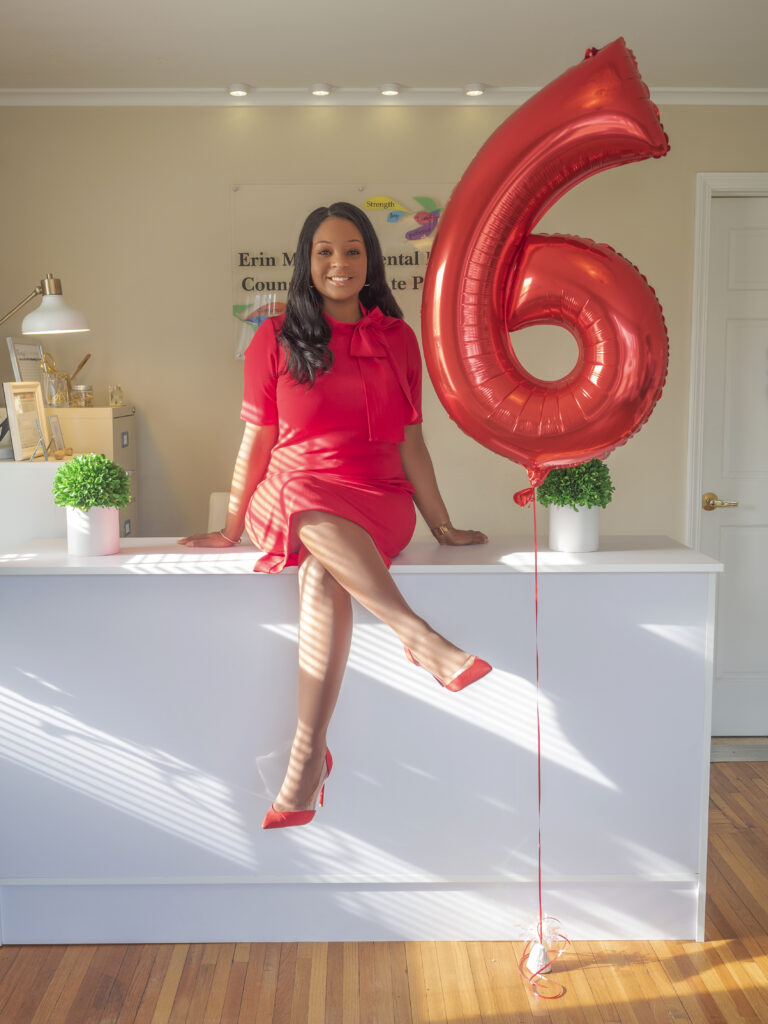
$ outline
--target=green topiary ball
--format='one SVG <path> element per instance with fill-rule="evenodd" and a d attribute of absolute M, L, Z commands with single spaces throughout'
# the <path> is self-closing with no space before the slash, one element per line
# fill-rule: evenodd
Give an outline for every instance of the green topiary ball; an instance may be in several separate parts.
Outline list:
<path fill-rule="evenodd" d="M 578 509 L 578 507 L 596 507 L 605 508 L 610 501 L 614 490 L 607 465 L 601 460 L 593 459 L 580 465 L 550 471 L 544 482 L 537 488 L 536 497 L 540 504 L 545 507 L 552 505 Z"/>
<path fill-rule="evenodd" d="M 75 508 L 86 511 L 93 507 L 114 507 L 122 510 L 131 501 L 129 476 L 125 470 L 102 454 L 92 454 L 77 456 L 63 463 L 58 469 L 54 478 L 52 491 L 55 505 Z"/>

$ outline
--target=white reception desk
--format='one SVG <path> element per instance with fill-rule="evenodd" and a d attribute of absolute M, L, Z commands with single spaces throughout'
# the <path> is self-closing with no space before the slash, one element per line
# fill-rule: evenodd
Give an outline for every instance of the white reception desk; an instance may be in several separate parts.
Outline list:
<path fill-rule="evenodd" d="M 42 541 L 0 553 L 0 926 L 6 943 L 458 939 L 518 939 L 537 921 L 537 785 L 533 557 L 526 539 L 457 550 L 414 542 L 392 567 L 408 600 L 450 638 L 494 664 L 493 674 L 459 695 L 442 690 L 427 673 L 408 664 L 394 635 L 364 612 L 357 615 L 350 663 L 329 740 L 335 761 L 324 808 L 309 827 L 262 832 L 259 825 L 282 777 L 294 726 L 297 600 L 295 570 L 275 577 L 252 573 L 255 550 L 195 551 L 162 539 L 124 540 L 121 554 L 99 559 L 69 559 L 63 539 Z M 714 598 L 719 563 L 663 537 L 608 537 L 594 555 L 540 554 L 540 640 L 543 796 L 542 823 L 544 907 L 573 939 L 703 938 Z"/>

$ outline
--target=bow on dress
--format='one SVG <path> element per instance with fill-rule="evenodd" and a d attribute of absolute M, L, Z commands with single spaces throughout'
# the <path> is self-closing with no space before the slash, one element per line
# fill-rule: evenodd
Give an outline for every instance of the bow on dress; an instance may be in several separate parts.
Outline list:
<path fill-rule="evenodd" d="M 367 414 L 369 441 L 379 441 L 399 443 L 403 440 L 403 423 L 418 422 L 419 413 L 413 402 L 404 364 L 405 348 L 395 355 L 392 351 L 392 341 L 385 336 L 391 329 L 401 327 L 401 320 L 384 315 L 377 306 L 369 310 L 362 310 L 364 316 L 356 323 L 350 342 L 350 355 L 356 358 L 362 382 Z M 406 404 L 403 416 L 398 416 L 392 393 L 392 373 L 400 387 Z"/>

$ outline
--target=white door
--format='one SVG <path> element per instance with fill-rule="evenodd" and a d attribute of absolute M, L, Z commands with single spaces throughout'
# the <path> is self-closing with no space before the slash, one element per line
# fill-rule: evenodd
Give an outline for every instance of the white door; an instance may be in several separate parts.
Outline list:
<path fill-rule="evenodd" d="M 768 196 L 712 199 L 705 330 L 703 402 L 699 417 L 702 432 L 700 492 L 699 499 L 698 548 L 722 561 L 726 569 L 719 581 L 713 705 L 713 735 L 768 735 Z M 738 505 L 705 511 L 700 498 L 707 493 Z"/>

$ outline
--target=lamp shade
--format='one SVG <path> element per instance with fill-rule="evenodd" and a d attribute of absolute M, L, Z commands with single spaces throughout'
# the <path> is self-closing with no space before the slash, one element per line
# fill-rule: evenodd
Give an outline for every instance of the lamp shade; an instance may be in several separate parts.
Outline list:
<path fill-rule="evenodd" d="M 89 330 L 85 317 L 80 313 L 67 306 L 61 295 L 44 295 L 38 308 L 25 316 L 21 326 L 21 333 L 26 335 L 68 333 L 84 332 Z"/>
<path fill-rule="evenodd" d="M 48 275 L 36 290 L 37 295 L 42 293 L 42 299 L 39 307 L 23 318 L 21 332 L 26 335 L 73 333 L 89 331 L 90 329 L 84 316 L 66 305 L 62 297 L 60 280 Z M 29 298 L 34 297 L 34 292 Z"/>

